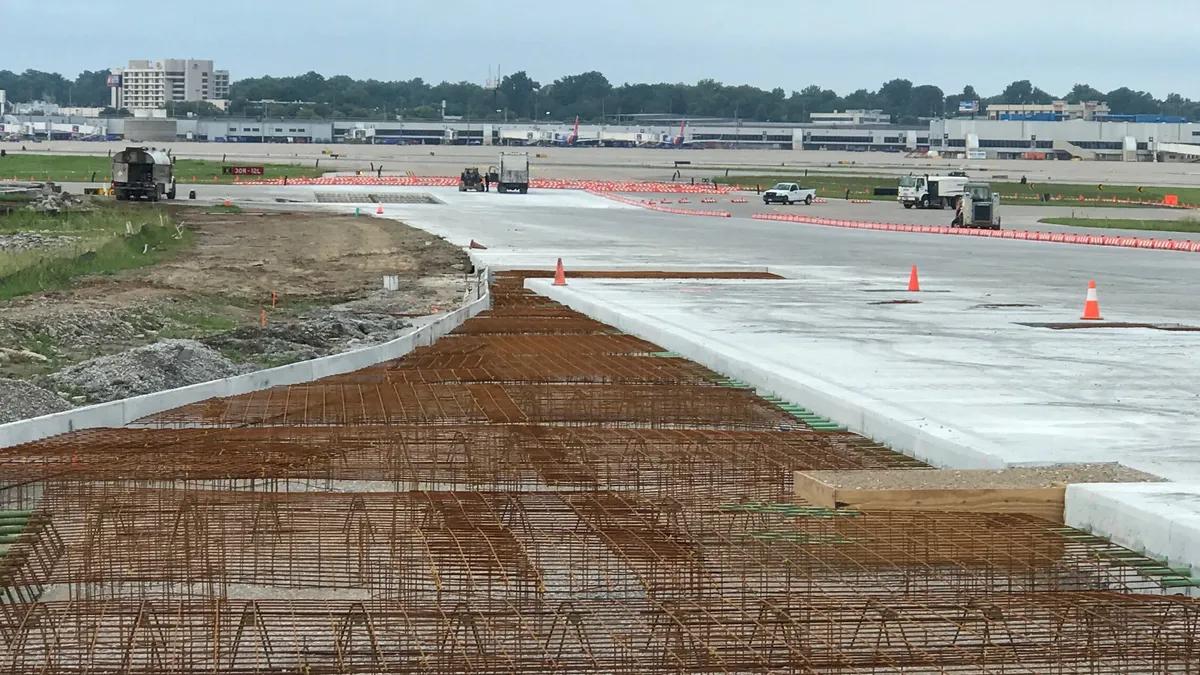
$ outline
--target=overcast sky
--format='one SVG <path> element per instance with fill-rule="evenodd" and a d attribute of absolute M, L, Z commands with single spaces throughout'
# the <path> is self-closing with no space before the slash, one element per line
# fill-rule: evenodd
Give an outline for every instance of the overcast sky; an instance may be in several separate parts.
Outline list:
<path fill-rule="evenodd" d="M 710 77 L 726 83 L 795 90 L 814 83 L 843 94 L 899 77 L 957 92 L 969 82 L 984 96 L 997 93 L 1012 80 L 1025 79 L 1058 96 L 1080 81 L 1105 91 L 1121 86 L 1147 90 L 1160 98 L 1171 92 L 1200 99 L 1196 65 L 1200 60 L 1200 0 L 1008 0 L 1001 2 L 954 0 L 824 0 L 679 0 L 664 2 L 637 0 L 235 0 L 116 0 L 0 0 L 0 69 L 55 71 L 73 78 L 81 70 L 123 66 L 128 59 L 212 58 L 236 79 L 265 75 L 291 75 L 310 71 L 364 78 L 484 81 L 498 63 L 505 74 L 524 69 L 542 84 L 566 74 L 599 69 L 613 82 L 689 82 Z"/>

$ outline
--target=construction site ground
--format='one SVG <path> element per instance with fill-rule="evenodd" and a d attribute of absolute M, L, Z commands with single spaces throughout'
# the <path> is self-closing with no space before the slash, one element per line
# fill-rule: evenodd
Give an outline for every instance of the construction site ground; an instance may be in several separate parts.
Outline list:
<path fill-rule="evenodd" d="M 170 207 L 175 222 L 194 233 L 195 245 L 154 266 L 79 280 L 65 289 L 14 298 L 0 308 L 0 377 L 31 380 L 71 403 L 93 402 L 141 392 L 98 384 L 83 389 L 53 374 L 90 359 L 123 354 L 167 340 L 199 340 L 193 348 L 212 360 L 227 359 L 235 370 L 267 367 L 384 341 L 409 327 L 412 319 L 458 306 L 465 288 L 464 276 L 470 265 L 462 251 L 437 237 L 395 221 L 324 213 L 200 208 L 174 205 Z M 398 290 L 384 292 L 383 276 L 398 276 Z M 214 371 L 207 379 L 232 374 Z M 0 383 L 0 400 L 6 387 Z"/>
<path fill-rule="evenodd" d="M 926 466 L 647 342 L 524 289 L 525 276 L 547 276 L 540 271 L 497 274 L 492 309 L 404 358 L 321 380 L 189 405 L 140 420 L 129 428 L 80 431 L 0 451 L 0 518 L 6 526 L 0 582 L 5 595 L 0 652 L 11 673 L 148 672 L 693 673 L 970 673 L 1183 674 L 1200 660 L 1200 601 L 1180 594 L 1199 583 L 1181 571 L 1081 531 L 1025 514 L 826 510 L 792 498 L 788 490 L 795 470 L 926 471 Z M 697 284 L 771 274 L 631 273 L 617 274 Z"/>

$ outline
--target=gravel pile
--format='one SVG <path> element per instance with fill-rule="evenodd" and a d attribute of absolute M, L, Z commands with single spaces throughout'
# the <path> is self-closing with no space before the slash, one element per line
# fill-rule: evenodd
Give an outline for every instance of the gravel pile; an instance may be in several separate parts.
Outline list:
<path fill-rule="evenodd" d="M 105 308 L 91 308 L 72 306 L 68 310 L 57 311 L 50 307 L 36 317 L 10 318 L 0 311 L 0 344 L 26 344 L 40 337 L 50 339 L 57 349 L 89 351 L 99 345 L 134 344 L 139 340 L 150 338 L 165 325 L 163 318 L 152 310 L 140 311 L 124 311 Z M 52 300 L 46 300 L 46 304 L 52 304 Z"/>
<path fill-rule="evenodd" d="M 77 241 L 77 237 L 66 236 L 46 235 L 34 233 L 16 233 L 7 235 L 0 235 L 0 251 L 15 251 L 55 247 L 67 245 Z"/>
<path fill-rule="evenodd" d="M 252 368 L 237 365 L 204 344 L 191 340 L 166 340 L 117 354 L 98 358 L 83 362 L 46 376 L 46 381 L 58 390 L 65 390 L 84 397 L 91 402 L 105 402 L 213 380 L 249 372 Z"/>
<path fill-rule="evenodd" d="M 83 205 L 83 200 L 65 191 L 55 191 L 56 187 L 52 185 L 47 185 L 40 196 L 25 209 L 44 214 L 56 214 L 64 210 L 79 210 Z"/>
<path fill-rule="evenodd" d="M 1087 483 L 1161 482 L 1161 478 L 1129 468 L 1117 463 L 1092 463 L 1071 465 L 1017 468 L 998 470 L 903 470 L 813 471 L 804 473 L 832 487 L 844 489 L 1011 489 L 1051 487 L 1064 484 Z"/>
<path fill-rule="evenodd" d="M 306 360 L 389 341 L 409 327 L 409 321 L 386 314 L 351 314 L 334 311 L 325 311 L 306 315 L 293 322 L 270 324 L 265 328 L 247 327 L 205 338 L 204 345 L 223 350 L 232 350 L 248 356 L 269 355 L 276 360 L 292 362 Z"/>
<path fill-rule="evenodd" d="M 41 416 L 70 409 L 71 405 L 55 394 L 26 381 L 0 378 L 0 424 Z"/>

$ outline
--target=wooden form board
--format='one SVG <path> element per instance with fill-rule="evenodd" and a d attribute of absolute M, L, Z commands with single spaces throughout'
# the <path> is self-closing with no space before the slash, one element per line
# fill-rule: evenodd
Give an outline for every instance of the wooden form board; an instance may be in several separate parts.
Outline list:
<path fill-rule="evenodd" d="M 837 488 L 803 472 L 794 472 L 794 495 L 810 504 L 827 508 L 853 507 L 865 511 L 937 511 L 1029 514 L 1060 524 L 1064 522 L 1065 485 L 1031 488 L 929 489 L 867 489 Z"/>

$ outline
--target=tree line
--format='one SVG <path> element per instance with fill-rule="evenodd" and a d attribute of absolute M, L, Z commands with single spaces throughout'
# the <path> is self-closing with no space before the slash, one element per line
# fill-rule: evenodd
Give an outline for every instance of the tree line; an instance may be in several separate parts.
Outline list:
<path fill-rule="evenodd" d="M 998 94 L 984 98 L 969 84 L 961 92 L 948 94 L 935 85 L 916 85 L 905 79 L 892 79 L 875 90 L 861 89 L 842 95 L 815 85 L 788 92 L 782 86 L 768 90 L 746 85 L 734 86 L 707 79 L 693 85 L 676 83 L 614 85 L 598 71 L 565 76 L 543 85 L 520 71 L 504 77 L 495 90 L 470 82 L 430 84 L 419 78 L 398 81 L 360 80 L 341 75 L 327 78 L 313 71 L 299 76 L 249 78 L 233 83 L 228 112 L 204 102 L 174 104 L 170 112 L 175 115 L 269 117 L 437 120 L 444 114 L 474 120 L 566 120 L 578 116 L 584 122 L 616 121 L 624 115 L 642 113 L 694 117 L 715 117 L 778 122 L 808 122 L 812 113 L 852 109 L 881 109 L 897 123 L 914 124 L 925 118 L 954 116 L 962 100 L 978 100 L 984 107 L 991 103 L 1020 104 L 1047 104 L 1058 98 L 1074 104 L 1083 101 L 1105 101 L 1113 114 L 1161 114 L 1200 120 L 1200 104 L 1173 92 L 1164 99 L 1125 86 L 1105 93 L 1083 83 L 1056 97 L 1025 80 L 1015 81 Z M 82 72 L 73 82 L 56 73 L 28 70 L 21 74 L 0 70 L 0 85 L 13 103 L 40 100 L 99 108 L 108 105 L 107 70 Z"/>

